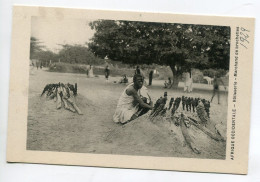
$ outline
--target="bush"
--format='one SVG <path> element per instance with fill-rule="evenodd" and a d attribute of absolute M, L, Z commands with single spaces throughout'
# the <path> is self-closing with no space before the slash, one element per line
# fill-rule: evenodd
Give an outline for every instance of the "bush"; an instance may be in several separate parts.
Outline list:
<path fill-rule="evenodd" d="M 60 62 L 61 63 L 54 63 L 50 65 L 49 70 L 49 71 L 53 72 L 72 73 L 77 73 L 86 74 L 89 67 L 89 65 L 77 64 L 72 64 Z M 134 74 L 135 69 L 123 68 L 119 69 L 115 67 L 111 66 L 109 66 L 110 70 L 110 75 L 113 76 L 123 76 L 125 73 L 129 78 L 129 76 L 133 76 Z M 105 68 L 105 64 L 104 66 L 95 66 L 94 64 L 93 69 L 93 74 L 96 75 L 104 75 Z"/>
<path fill-rule="evenodd" d="M 54 63 L 50 65 L 49 70 L 49 71 L 54 72 L 73 73 L 81 73 L 86 74 L 88 67 L 87 65 L 75 64 L 64 63 L 60 62 L 61 63 Z"/>
<path fill-rule="evenodd" d="M 132 77 L 134 75 L 135 69 L 125 68 L 120 68 L 120 69 L 116 67 L 112 66 L 109 66 L 110 72 L 110 76 L 123 76 L 125 73 L 127 76 L 128 77 Z M 105 70 L 105 66 L 94 66 L 93 71 L 94 74 L 97 75 L 104 75 Z"/>
<path fill-rule="evenodd" d="M 205 83 L 205 80 L 203 78 L 203 74 L 200 70 L 196 69 L 192 69 L 192 74 L 193 82 L 196 83 Z"/>

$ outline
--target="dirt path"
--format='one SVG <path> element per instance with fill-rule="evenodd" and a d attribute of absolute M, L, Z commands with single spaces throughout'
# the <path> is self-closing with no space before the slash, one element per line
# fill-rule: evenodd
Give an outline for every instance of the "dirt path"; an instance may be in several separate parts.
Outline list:
<path fill-rule="evenodd" d="M 148 120 L 146 116 L 144 116 L 124 126 L 124 127 L 113 122 L 112 117 L 114 113 L 118 99 L 126 85 L 114 84 L 112 80 L 107 83 L 104 78 L 88 78 L 84 75 L 76 74 L 53 73 L 42 71 L 36 71 L 34 75 L 30 75 L 29 102 L 28 110 L 27 149 L 30 150 L 55 151 L 89 153 L 119 154 L 126 155 L 165 156 L 205 158 L 225 159 L 225 142 L 216 142 L 194 127 L 189 129 L 192 139 L 195 140 L 197 146 L 202 150 L 201 154 L 194 154 L 189 147 L 185 145 L 184 141 L 180 128 L 166 120 L 158 120 L 153 123 Z M 40 98 L 40 94 L 45 85 L 49 83 L 59 83 L 57 82 L 70 83 L 78 83 L 78 90 L 77 103 L 84 115 L 78 115 L 62 109 L 56 110 L 56 103 L 52 100 L 48 100 L 44 97 Z M 213 104 L 211 115 L 216 124 L 222 121 L 226 126 L 227 108 L 225 95 L 221 95 L 222 106 Z M 150 94 L 154 100 L 161 96 L 165 90 L 159 87 L 150 87 Z M 195 97 L 210 98 L 211 92 L 200 91 L 189 95 Z M 169 96 L 183 96 L 182 91 L 167 90 Z"/>

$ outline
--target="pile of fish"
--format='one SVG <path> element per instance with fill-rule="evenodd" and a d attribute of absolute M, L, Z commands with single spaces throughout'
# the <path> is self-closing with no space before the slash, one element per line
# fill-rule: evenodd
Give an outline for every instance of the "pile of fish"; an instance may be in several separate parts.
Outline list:
<path fill-rule="evenodd" d="M 210 121 L 210 103 L 208 100 L 199 98 L 187 97 L 184 96 L 175 98 L 173 97 L 170 99 L 168 107 L 166 107 L 167 99 L 167 92 L 165 92 L 163 97 L 161 97 L 155 102 L 154 107 L 149 116 L 150 120 L 153 121 L 157 116 L 164 117 L 170 116 L 169 118 L 176 126 L 180 126 L 183 135 L 188 145 L 192 150 L 194 152 L 198 154 L 201 152 L 196 148 L 193 141 L 189 135 L 188 129 L 192 125 L 201 130 L 206 134 L 213 139 L 217 141 L 224 141 L 224 138 L 220 135 L 208 129 L 207 125 Z M 182 108 L 178 109 L 182 104 Z"/>
<path fill-rule="evenodd" d="M 82 113 L 80 109 L 78 107 L 75 100 L 75 96 L 77 95 L 77 83 L 74 84 L 76 85 L 73 85 L 69 83 L 65 84 L 61 83 L 56 83 L 54 84 L 47 84 L 44 88 L 42 92 L 41 97 L 45 94 L 49 99 L 54 99 L 54 100 L 56 103 L 56 108 L 59 109 L 61 109 L 63 105 L 64 107 L 64 108 L 70 111 L 75 113 L 76 112 L 81 115 L 82 115 Z"/>
<path fill-rule="evenodd" d="M 181 96 L 183 97 L 176 97 L 175 100 L 172 96 L 169 102 L 169 106 L 167 107 L 166 108 L 167 98 L 167 94 L 165 91 L 164 96 L 165 97 L 161 97 L 155 102 L 154 107 L 150 115 L 151 118 L 153 118 L 157 116 L 165 116 L 167 111 L 167 110 L 171 110 L 171 116 L 174 116 L 175 113 L 178 109 L 181 103 L 182 105 L 182 110 L 185 111 L 194 112 L 192 113 L 197 112 L 199 118 L 202 118 L 203 122 L 204 122 L 210 118 L 210 103 L 208 100 L 204 99 L 189 97 Z"/>

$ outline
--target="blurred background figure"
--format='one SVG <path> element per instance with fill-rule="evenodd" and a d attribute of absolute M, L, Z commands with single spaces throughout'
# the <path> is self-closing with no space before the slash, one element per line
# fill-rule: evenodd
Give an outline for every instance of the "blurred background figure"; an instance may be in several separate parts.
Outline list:
<path fill-rule="evenodd" d="M 126 75 L 126 73 L 123 77 L 123 79 L 122 77 L 119 83 L 122 84 L 120 83 L 124 84 L 128 83 L 128 79 Z"/>
<path fill-rule="evenodd" d="M 105 72 L 105 77 L 107 81 L 109 79 L 110 71 L 109 67 L 107 66 L 106 65 Z"/>
<path fill-rule="evenodd" d="M 169 82 L 165 81 L 164 86 L 164 88 L 170 88 L 172 85 L 172 81 L 170 77 L 169 76 L 168 81 Z"/>
<path fill-rule="evenodd" d="M 93 78 L 94 77 L 93 70 L 93 66 L 91 64 L 88 71 L 88 76 L 89 78 Z"/>
<path fill-rule="evenodd" d="M 219 86 L 222 84 L 223 85 L 225 90 L 226 90 L 226 88 L 223 81 L 218 74 L 214 76 L 213 83 L 213 93 L 211 98 L 211 102 L 212 102 L 214 97 L 216 94 L 217 92 L 218 100 L 218 104 L 220 104 L 220 93 Z"/>
<path fill-rule="evenodd" d="M 186 92 L 192 92 L 193 88 L 193 82 L 191 70 L 190 71 L 185 73 L 184 89 L 184 92 L 188 91 Z"/>
<path fill-rule="evenodd" d="M 154 71 L 152 69 L 149 74 L 149 86 L 153 85 L 152 84 L 153 75 Z"/>
<path fill-rule="evenodd" d="M 141 74 L 141 71 L 139 66 L 137 66 L 135 72 L 135 74 Z"/>

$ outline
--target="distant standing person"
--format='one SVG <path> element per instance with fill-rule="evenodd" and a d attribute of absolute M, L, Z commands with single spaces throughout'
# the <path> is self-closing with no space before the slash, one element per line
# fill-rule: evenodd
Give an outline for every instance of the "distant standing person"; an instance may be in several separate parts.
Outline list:
<path fill-rule="evenodd" d="M 39 65 L 39 61 L 36 61 L 36 66 L 38 71 Z"/>
<path fill-rule="evenodd" d="M 141 76 L 141 71 L 139 66 L 137 66 L 135 72 L 135 74 L 140 74 Z"/>
<path fill-rule="evenodd" d="M 153 75 L 153 71 L 154 70 L 150 71 L 149 76 L 149 86 L 153 85 L 152 84 Z"/>
<path fill-rule="evenodd" d="M 88 73 L 88 77 L 93 78 L 94 76 L 93 72 L 93 68 L 92 65 L 90 65 Z"/>
<path fill-rule="evenodd" d="M 87 66 L 86 73 L 87 77 L 89 77 L 89 68 Z"/>
<path fill-rule="evenodd" d="M 193 88 L 193 82 L 191 70 L 190 71 L 185 73 L 185 77 L 184 88 L 184 92 L 188 91 L 186 92 L 192 92 Z"/>
<path fill-rule="evenodd" d="M 138 74 L 142 76 L 144 80 L 144 85 L 147 86 L 147 84 L 145 80 L 145 75 L 143 71 L 141 70 L 139 66 L 137 66 L 135 72 L 135 74 Z"/>
<path fill-rule="evenodd" d="M 220 96 L 219 87 L 221 83 L 224 87 L 226 91 L 226 88 L 223 81 L 219 76 L 219 75 L 215 76 L 214 75 L 213 84 L 213 94 L 211 99 L 211 103 L 213 99 L 217 92 L 218 100 L 218 104 L 220 104 L 220 101 L 219 103 L 220 99 Z"/>
<path fill-rule="evenodd" d="M 110 74 L 110 70 L 108 66 L 106 66 L 105 71 L 105 77 L 107 81 L 108 79 Z"/>

